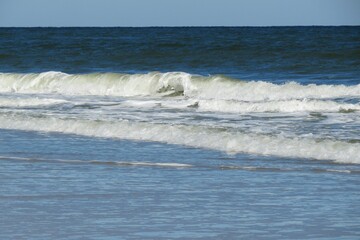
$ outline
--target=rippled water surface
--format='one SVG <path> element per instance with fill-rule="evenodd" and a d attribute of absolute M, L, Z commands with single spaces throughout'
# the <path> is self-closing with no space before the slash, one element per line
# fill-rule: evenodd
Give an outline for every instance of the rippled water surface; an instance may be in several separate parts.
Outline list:
<path fill-rule="evenodd" d="M 278 27 L 270 28 L 0 28 L 0 193 L 0 239 L 167 239 L 171 238 L 192 239 L 290 239 L 357 239 L 360 235 L 360 179 L 360 27 Z"/>

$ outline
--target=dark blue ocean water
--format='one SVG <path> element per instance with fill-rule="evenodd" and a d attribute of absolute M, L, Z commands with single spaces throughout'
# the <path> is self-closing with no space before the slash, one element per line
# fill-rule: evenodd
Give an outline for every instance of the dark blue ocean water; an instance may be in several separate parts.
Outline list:
<path fill-rule="evenodd" d="M 197 28 L 179 27 L 177 28 L 2 28 L 0 32 L 0 42 L 1 46 L 0 59 L 1 72 L 33 72 L 60 71 L 68 73 L 111 72 L 132 73 L 158 71 L 164 72 L 177 71 L 206 75 L 211 74 L 222 74 L 248 80 L 268 80 L 274 82 L 283 82 L 291 80 L 320 83 L 359 84 L 360 27 L 262 27 L 258 28 L 250 27 L 215 27 Z"/>
<path fill-rule="evenodd" d="M 360 232 L 360 27 L 230 27 L 204 28 L 0 28 L 0 239 L 297 239 L 359 239 Z"/>

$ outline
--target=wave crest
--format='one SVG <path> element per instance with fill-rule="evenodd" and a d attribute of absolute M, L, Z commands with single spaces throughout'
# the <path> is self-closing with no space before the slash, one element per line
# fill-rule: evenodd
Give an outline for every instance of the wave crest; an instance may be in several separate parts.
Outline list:
<path fill-rule="evenodd" d="M 38 74 L 24 74 L 0 73 L 0 92 L 39 93 L 57 93 L 67 95 L 92 95 L 115 96 L 164 96 L 183 95 L 187 97 L 194 97 L 204 99 L 214 99 L 248 101 L 253 101 L 301 99 L 309 98 L 312 99 L 319 99 L 360 96 L 360 84 L 352 86 L 336 85 L 302 85 L 292 82 L 284 84 L 276 84 L 260 81 L 242 81 L 221 76 L 209 76 L 209 77 L 194 75 L 182 72 L 173 72 L 163 73 L 155 72 L 144 74 L 128 74 L 106 73 L 80 74 L 68 74 L 60 72 L 45 72 Z"/>

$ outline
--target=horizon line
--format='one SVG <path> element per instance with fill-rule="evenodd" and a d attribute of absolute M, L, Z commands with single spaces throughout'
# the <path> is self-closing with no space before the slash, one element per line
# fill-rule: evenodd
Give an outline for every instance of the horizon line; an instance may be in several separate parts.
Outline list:
<path fill-rule="evenodd" d="M 319 25 L 315 24 L 313 25 L 184 25 L 174 26 L 160 25 L 138 26 L 0 26 L 0 28 L 194 28 L 199 27 L 203 28 L 220 27 L 228 28 L 235 27 L 260 27 L 258 28 L 265 27 L 263 28 L 270 27 L 359 27 L 360 25 L 353 24 L 333 25 Z"/>

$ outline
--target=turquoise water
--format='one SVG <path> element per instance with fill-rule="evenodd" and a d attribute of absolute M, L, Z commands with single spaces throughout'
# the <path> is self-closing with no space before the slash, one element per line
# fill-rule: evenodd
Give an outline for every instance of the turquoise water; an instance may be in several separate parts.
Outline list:
<path fill-rule="evenodd" d="M 0 33 L 0 181 L 1 239 L 265 239 L 357 239 L 360 235 L 360 179 L 360 130 L 359 27 L 294 27 L 287 28 L 1 28 Z"/>

